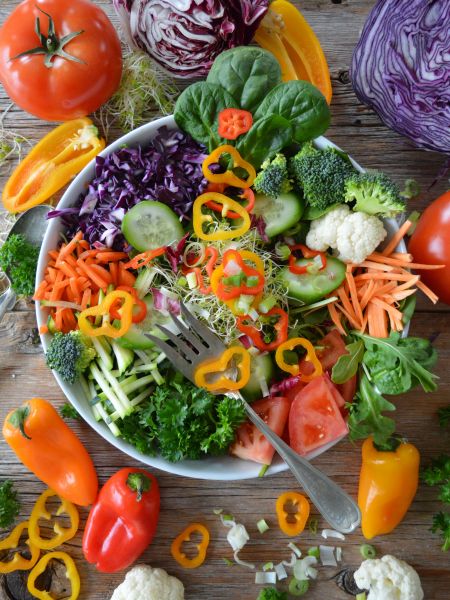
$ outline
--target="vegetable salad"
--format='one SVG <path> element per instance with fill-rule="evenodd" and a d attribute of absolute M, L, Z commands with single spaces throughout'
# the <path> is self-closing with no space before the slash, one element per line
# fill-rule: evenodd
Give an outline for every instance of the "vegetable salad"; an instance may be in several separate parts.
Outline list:
<path fill-rule="evenodd" d="M 103 420 L 115 436 L 121 436 L 144 453 L 161 455 L 171 461 L 227 453 L 267 465 L 272 461 L 274 450 L 249 422 L 239 401 L 216 393 L 238 388 L 268 424 L 298 452 L 305 456 L 349 434 L 353 440 L 373 435 L 377 445 L 392 449 L 396 422 L 383 414 L 396 408 L 380 394 L 400 394 L 420 384 L 427 393 L 437 387 L 431 370 L 437 355 L 427 340 L 400 337 L 414 310 L 414 295 L 419 288 L 434 302 L 437 298 L 410 269 L 439 269 L 441 265 L 419 265 L 396 247 L 411 225 L 408 220 L 388 242 L 384 219 L 403 213 L 406 203 L 396 185 L 383 173 L 359 173 L 347 155 L 334 147 L 320 148 L 312 141 L 327 129 L 330 115 L 326 100 L 314 86 L 303 81 L 282 82 L 280 68 L 274 56 L 259 48 L 239 47 L 219 54 L 206 80 L 189 86 L 178 99 L 174 116 L 179 129 L 162 128 L 151 142 L 135 148 L 124 147 L 106 157 L 96 157 L 96 176 L 73 207 L 54 211 L 51 216 L 62 218 L 66 228 L 64 241 L 50 253 L 47 270 L 34 296 L 50 313 L 44 331 L 53 334 L 46 362 L 68 383 L 79 380 L 97 420 Z M 237 367 L 237 381 L 223 375 L 219 389 L 208 378 L 208 368 L 195 376 L 199 388 L 174 371 L 169 362 L 146 334 L 166 338 L 164 328 L 177 333 L 171 315 L 181 315 L 181 302 L 223 340 L 230 350 L 215 365 L 226 373 L 229 366 Z"/>

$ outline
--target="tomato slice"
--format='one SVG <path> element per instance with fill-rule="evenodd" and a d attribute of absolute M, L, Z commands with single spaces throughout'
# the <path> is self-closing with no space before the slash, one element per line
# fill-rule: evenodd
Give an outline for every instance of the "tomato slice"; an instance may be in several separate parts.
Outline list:
<path fill-rule="evenodd" d="M 316 449 L 328 443 L 343 437 L 349 432 L 336 400 L 337 390 L 333 391 L 334 386 L 325 374 L 313 380 L 300 390 L 292 404 L 289 416 L 289 430 L 290 446 L 301 455 L 307 455 Z"/>
<path fill-rule="evenodd" d="M 229 108 L 222 110 L 219 114 L 219 119 L 218 132 L 221 137 L 226 139 L 233 140 L 251 129 L 253 122 L 253 116 L 249 111 L 233 108 Z"/>
<path fill-rule="evenodd" d="M 354 376 L 342 384 L 337 384 L 336 386 L 345 403 L 349 403 L 353 401 L 356 392 L 357 382 L 357 377 L 355 374 Z"/>
<path fill-rule="evenodd" d="M 247 421 L 237 429 L 235 441 L 230 449 L 231 454 L 245 460 L 250 460 L 264 464 L 270 464 L 272 460 L 275 450 L 260 431 L 251 422 Z M 285 397 L 271 397 L 262 399 L 252 403 L 252 407 L 256 412 L 269 426 L 277 435 L 281 436 L 288 418 L 289 413 L 290 403 Z"/>

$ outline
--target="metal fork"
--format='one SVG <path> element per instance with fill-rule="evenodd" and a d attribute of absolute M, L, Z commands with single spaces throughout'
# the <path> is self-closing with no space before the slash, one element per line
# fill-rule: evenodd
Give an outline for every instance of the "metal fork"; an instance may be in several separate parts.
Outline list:
<path fill-rule="evenodd" d="M 274 433 L 245 400 L 239 392 L 228 392 L 227 396 L 237 398 L 242 402 L 249 418 L 264 435 L 286 463 L 295 477 L 326 521 L 336 530 L 343 533 L 351 533 L 361 522 L 361 513 L 355 501 L 334 482 L 324 474 L 295 452 L 281 439 Z M 189 379 L 193 381 L 195 369 L 202 362 L 219 357 L 227 348 L 217 335 L 190 313 L 185 306 L 181 304 L 182 316 L 187 325 L 173 314 L 170 315 L 181 335 L 177 335 L 165 327 L 158 325 L 162 333 L 174 344 L 173 346 L 155 336 L 149 334 L 145 335 L 158 346 L 177 369 Z"/>

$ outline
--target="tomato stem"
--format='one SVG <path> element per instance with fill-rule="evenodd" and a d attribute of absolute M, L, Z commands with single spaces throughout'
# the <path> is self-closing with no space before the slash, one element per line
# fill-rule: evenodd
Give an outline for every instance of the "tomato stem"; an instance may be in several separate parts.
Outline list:
<path fill-rule="evenodd" d="M 41 45 L 31 49 L 21 52 L 9 60 L 14 60 L 26 56 L 40 54 L 45 55 L 44 64 L 47 68 L 53 68 L 52 60 L 57 56 L 79 63 L 84 64 L 86 63 L 77 57 L 70 55 L 63 49 L 69 42 L 84 32 L 84 30 L 70 33 L 60 39 L 56 33 L 53 18 L 47 13 L 38 7 L 35 7 L 41 12 L 48 17 L 48 26 L 47 37 L 41 31 L 40 17 L 36 17 L 35 26 L 35 31 L 40 41 Z"/>

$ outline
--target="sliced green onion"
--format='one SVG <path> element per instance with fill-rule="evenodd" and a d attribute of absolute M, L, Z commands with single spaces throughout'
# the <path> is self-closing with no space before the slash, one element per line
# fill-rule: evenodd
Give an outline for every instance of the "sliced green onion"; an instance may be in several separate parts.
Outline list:
<path fill-rule="evenodd" d="M 263 299 L 259 304 L 258 308 L 259 312 L 263 313 L 264 314 L 268 313 L 277 303 L 277 299 L 273 296 L 272 295 Z"/>
<path fill-rule="evenodd" d="M 265 520 L 266 519 L 262 519 L 257 522 L 257 527 L 258 531 L 262 534 L 269 530 L 269 526 Z M 269 568 L 273 568 L 273 562 L 272 564 L 272 567 Z"/>
<path fill-rule="evenodd" d="M 177 283 L 178 285 L 182 287 L 186 287 L 188 286 L 188 282 L 186 277 L 182 276 L 178 278 Z"/>
<path fill-rule="evenodd" d="M 193 268 L 198 266 L 204 262 L 206 249 L 204 244 L 200 242 L 190 242 L 186 247 L 183 253 L 182 262 L 188 267 Z M 190 254 L 194 254 L 198 257 L 192 262 L 188 262 L 188 257 Z"/>
<path fill-rule="evenodd" d="M 273 562 L 267 562 L 267 563 L 263 565 L 262 569 L 264 570 L 262 571 L 268 571 L 273 569 L 274 567 L 274 566 Z"/>
<path fill-rule="evenodd" d="M 320 558 L 320 552 L 319 547 L 315 546 L 317 547 L 312 547 L 308 550 L 307 554 L 310 556 L 312 556 L 318 559 Z"/>
<path fill-rule="evenodd" d="M 314 517 L 309 520 L 308 527 L 310 532 L 315 535 L 318 531 L 318 519 Z"/>
<path fill-rule="evenodd" d="M 247 276 L 246 285 L 248 287 L 255 287 L 259 284 L 260 278 L 257 276 L 249 276 L 248 278 Z"/>
<path fill-rule="evenodd" d="M 264 477 L 270 465 L 266 464 L 264 464 L 258 474 L 258 477 Z"/>
<path fill-rule="evenodd" d="M 291 254 L 291 251 L 288 245 L 282 243 L 278 241 L 275 245 L 275 252 L 278 257 L 282 260 L 284 261 L 288 260 Z"/>
<path fill-rule="evenodd" d="M 300 558 L 302 554 L 301 550 L 292 542 L 291 542 L 287 544 L 289 545 L 288 546 L 296 556 L 298 558 Z"/>
<path fill-rule="evenodd" d="M 223 557 L 223 560 L 227 566 L 233 566 L 237 563 L 235 563 L 226 557 Z"/>
<path fill-rule="evenodd" d="M 244 272 L 240 272 L 240 273 L 232 275 L 228 277 L 223 278 L 222 283 L 227 286 L 237 287 L 241 285 L 247 278 Z"/>
<path fill-rule="evenodd" d="M 233 515 L 229 514 L 222 514 L 221 517 L 223 521 L 234 521 L 234 519 Z"/>
<path fill-rule="evenodd" d="M 355 597 L 355 600 L 366 600 L 366 594 L 367 593 L 363 592 L 359 594 Z"/>
<path fill-rule="evenodd" d="M 197 276 L 195 272 L 191 272 L 186 275 L 186 278 L 189 289 L 194 289 L 198 287 Z"/>
<path fill-rule="evenodd" d="M 155 381 L 157 385 L 163 385 L 164 383 L 164 379 L 157 369 L 155 369 L 151 371 L 151 374 Z"/>
<path fill-rule="evenodd" d="M 369 544 L 364 544 L 360 546 L 360 552 L 363 558 L 366 559 L 371 559 L 375 558 L 377 553 L 375 547 Z"/>
<path fill-rule="evenodd" d="M 236 310 L 241 314 L 248 314 L 251 305 L 254 300 L 254 296 L 241 294 L 238 299 L 236 303 Z"/>
<path fill-rule="evenodd" d="M 308 273 L 313 274 L 317 274 L 322 268 L 322 260 L 320 256 L 321 255 L 318 255 L 314 257 L 312 262 L 307 265 L 306 269 Z"/>
<path fill-rule="evenodd" d="M 303 595 L 307 592 L 309 588 L 309 584 L 308 580 L 299 580 L 293 577 L 290 581 L 288 589 L 290 594 L 297 597 Z"/>
<path fill-rule="evenodd" d="M 220 515 L 223 511 L 223 509 L 213 509 L 213 513 L 216 515 Z"/>

